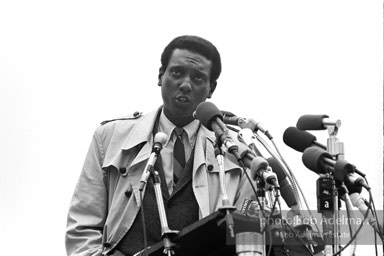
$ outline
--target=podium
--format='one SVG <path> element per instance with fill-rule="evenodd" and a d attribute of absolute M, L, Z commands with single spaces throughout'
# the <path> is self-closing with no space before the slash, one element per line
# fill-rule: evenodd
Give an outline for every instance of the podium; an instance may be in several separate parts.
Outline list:
<path fill-rule="evenodd" d="M 180 231 L 172 241 L 176 245 L 174 246 L 175 256 L 231 256 L 236 255 L 236 245 L 235 238 L 230 236 L 225 224 L 225 215 L 222 211 L 217 211 L 204 218 L 186 227 Z M 234 222 L 234 228 L 235 234 L 243 232 L 255 232 L 260 233 L 261 224 L 259 219 L 244 215 L 233 211 L 232 215 Z M 290 252 L 289 255 L 296 256 L 301 256 L 310 255 L 303 244 L 295 239 L 287 239 L 285 246 Z M 267 252 L 270 244 L 272 248 L 270 256 L 277 256 L 284 255 L 282 240 L 273 236 L 271 243 L 268 235 L 266 235 L 266 248 L 265 252 Z M 164 256 L 163 249 L 163 241 L 148 247 L 147 252 L 148 256 Z M 321 245 L 315 250 L 316 254 L 325 248 Z M 134 254 L 137 255 L 145 255 L 144 251 Z M 316 239 L 318 243 L 323 244 L 322 240 Z"/>
<path fill-rule="evenodd" d="M 204 218 L 182 229 L 173 240 L 175 244 L 174 250 L 176 255 L 190 256 L 197 255 L 205 256 L 214 255 L 226 255 L 230 256 L 235 254 L 235 245 L 234 240 L 231 245 L 227 245 L 227 234 L 225 222 L 225 214 L 219 211 L 217 211 Z M 160 242 L 148 248 L 147 253 L 151 256 L 164 256 L 163 251 L 163 243 Z"/>

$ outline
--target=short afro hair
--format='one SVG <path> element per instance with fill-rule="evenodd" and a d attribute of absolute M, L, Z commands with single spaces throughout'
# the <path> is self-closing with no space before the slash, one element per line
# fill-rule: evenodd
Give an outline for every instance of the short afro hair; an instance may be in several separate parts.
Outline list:
<path fill-rule="evenodd" d="M 205 57 L 209 60 L 212 61 L 212 65 L 210 77 L 210 84 L 214 83 L 220 75 L 221 71 L 221 58 L 219 53 L 216 47 L 212 43 L 207 40 L 197 36 L 187 35 L 177 37 L 170 42 L 165 48 L 161 56 L 161 65 L 160 72 L 164 73 L 167 67 L 172 54 L 175 49 L 181 49 L 188 50 L 195 53 L 200 54 Z"/>

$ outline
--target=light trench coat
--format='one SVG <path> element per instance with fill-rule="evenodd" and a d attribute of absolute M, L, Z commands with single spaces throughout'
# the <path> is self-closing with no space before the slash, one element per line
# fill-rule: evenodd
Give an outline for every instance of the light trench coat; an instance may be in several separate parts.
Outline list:
<path fill-rule="evenodd" d="M 96 129 L 90 146 L 76 187 L 69 208 L 66 233 L 65 239 L 67 254 L 72 256 L 103 255 L 113 250 L 132 225 L 140 207 L 140 199 L 139 186 L 141 177 L 152 148 L 152 131 L 157 114 L 160 109 L 145 115 L 136 115 L 120 120 L 114 120 L 100 126 Z M 219 177 L 219 168 L 214 153 L 214 143 L 216 139 L 214 134 L 202 125 L 197 135 L 193 165 L 192 184 L 194 194 L 199 206 L 199 215 L 200 219 L 205 217 L 219 209 L 222 205 Z M 235 158 L 227 152 L 224 160 L 226 189 L 230 203 L 240 209 L 245 199 L 253 198 L 253 191 L 249 182 L 242 169 L 238 166 Z M 143 145 L 141 149 L 138 145 Z"/>

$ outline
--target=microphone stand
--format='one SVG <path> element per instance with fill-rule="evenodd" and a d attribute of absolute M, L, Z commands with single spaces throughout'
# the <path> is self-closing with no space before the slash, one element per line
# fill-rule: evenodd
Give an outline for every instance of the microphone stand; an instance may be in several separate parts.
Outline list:
<path fill-rule="evenodd" d="M 164 251 L 162 252 L 168 256 L 172 256 L 174 253 L 173 247 L 176 245 L 171 241 L 172 237 L 173 239 L 178 232 L 179 231 L 171 230 L 169 229 L 163 200 L 162 196 L 161 187 L 161 182 L 159 174 L 157 171 L 151 171 L 151 175 L 153 179 L 155 195 L 156 197 L 157 205 L 159 213 L 161 226 L 161 236 L 163 241 L 164 247 Z"/>
<path fill-rule="evenodd" d="M 260 232 L 250 231 L 242 231 L 237 233 L 235 241 L 236 241 L 236 252 L 238 256 L 266 256 L 266 250 L 265 248 L 266 244 L 265 235 L 264 237 L 266 224 L 265 222 L 263 210 L 266 206 L 265 191 L 259 187 L 257 190 L 257 195 L 258 199 L 256 204 L 254 204 L 252 209 L 248 209 L 247 215 L 254 218 L 257 218 L 264 221 L 260 221 Z M 271 246 L 269 249 L 272 250 Z"/>
<path fill-rule="evenodd" d="M 341 126 L 341 122 L 339 120 L 335 123 L 332 123 L 332 125 L 327 126 L 329 137 L 327 140 L 327 150 L 330 154 L 336 158 L 336 160 L 344 159 L 344 144 L 336 137 L 338 132 L 339 127 Z M 340 219 L 340 212 L 341 202 L 338 196 L 337 189 L 334 181 L 334 189 L 335 193 L 333 193 L 333 197 L 334 213 L 333 218 Z M 340 231 L 336 221 L 332 223 L 334 223 L 334 242 L 333 253 L 336 253 L 341 247 L 341 239 L 339 235 Z"/>
<path fill-rule="evenodd" d="M 318 179 L 316 183 L 317 185 L 317 197 L 318 201 L 317 202 L 318 212 L 322 214 L 323 222 L 322 220 L 323 227 L 323 231 L 325 247 L 324 252 L 326 256 L 330 256 L 334 254 L 333 247 L 334 241 L 333 237 L 334 231 L 334 225 L 331 225 L 330 222 L 334 223 L 334 200 L 335 182 L 333 178 L 329 173 Z"/>
<path fill-rule="evenodd" d="M 225 213 L 225 219 L 227 227 L 229 233 L 232 238 L 234 237 L 234 222 L 233 217 L 231 213 L 235 210 L 236 210 L 236 207 L 231 205 L 229 201 L 226 189 L 224 161 L 224 156 L 221 147 L 222 143 L 219 139 L 215 144 L 215 148 L 214 150 L 219 169 L 219 173 L 220 187 L 222 203 L 222 207 L 219 208 L 219 211 L 221 211 Z"/>

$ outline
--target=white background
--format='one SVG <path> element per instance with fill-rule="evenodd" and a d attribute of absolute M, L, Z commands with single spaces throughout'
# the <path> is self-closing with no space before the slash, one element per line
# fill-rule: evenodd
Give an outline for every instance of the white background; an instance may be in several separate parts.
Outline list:
<path fill-rule="evenodd" d="M 218 87 L 211 100 L 220 108 L 260 121 L 268 128 L 299 181 L 312 208 L 316 210 L 316 174 L 306 169 L 301 162 L 301 154 L 287 147 L 281 140 L 284 129 L 295 125 L 300 116 L 306 114 L 326 114 L 343 122 L 338 137 L 345 145 L 346 159 L 365 172 L 372 188 L 377 208 L 382 209 L 383 193 L 383 3 L 377 0 L 287 1 L 142 1 L 39 1 L 1 1 L 0 6 L 0 161 L 1 166 L 0 189 L 0 235 L 1 255 L 65 255 L 64 238 L 68 206 L 93 132 L 100 121 L 129 114 L 137 110 L 147 113 L 161 104 L 160 87 L 156 86 L 161 53 L 166 44 L 176 36 L 190 34 L 205 37 L 216 45 L 222 56 L 223 72 L 218 81 Z M 359 246 L 357 255 L 374 255 L 373 246 Z M 312 131 L 321 143 L 326 144 L 327 131 Z"/>

